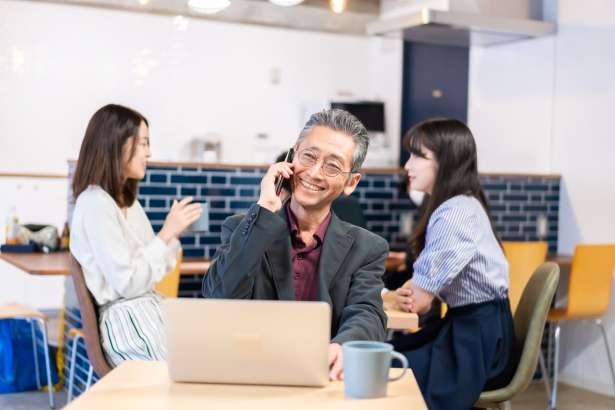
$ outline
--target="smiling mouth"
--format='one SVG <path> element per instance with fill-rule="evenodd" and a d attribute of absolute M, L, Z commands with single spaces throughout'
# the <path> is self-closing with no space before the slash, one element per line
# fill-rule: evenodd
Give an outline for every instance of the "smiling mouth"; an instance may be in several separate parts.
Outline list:
<path fill-rule="evenodd" d="M 317 192 L 322 191 L 325 189 L 323 188 L 318 186 L 310 183 L 306 181 L 301 178 L 298 178 L 299 180 L 300 185 L 304 188 L 310 191 Z"/>

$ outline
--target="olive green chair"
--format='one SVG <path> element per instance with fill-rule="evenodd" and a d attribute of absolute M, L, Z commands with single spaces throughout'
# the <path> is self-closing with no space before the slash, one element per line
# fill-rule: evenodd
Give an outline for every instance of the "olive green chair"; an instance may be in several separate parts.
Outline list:
<path fill-rule="evenodd" d="M 559 266 L 551 261 L 541 265 L 535 270 L 525 288 L 514 316 L 514 326 L 517 345 L 521 353 L 519 363 L 511 382 L 506 386 L 497 390 L 483 391 L 475 407 L 485 409 L 510 409 L 512 398 L 526 389 L 530 383 L 538 363 L 542 337 L 547 317 L 559 280 Z"/>

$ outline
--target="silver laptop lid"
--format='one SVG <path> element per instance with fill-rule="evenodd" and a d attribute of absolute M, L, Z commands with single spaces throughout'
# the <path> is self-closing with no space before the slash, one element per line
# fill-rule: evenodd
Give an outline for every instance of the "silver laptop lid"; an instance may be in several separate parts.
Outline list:
<path fill-rule="evenodd" d="M 321 386 L 328 382 L 328 347 L 330 340 L 330 306 L 325 302 L 309 302 L 209 299 L 166 299 L 163 304 L 163 313 L 166 326 L 169 374 L 172 380 L 179 382 Z"/>

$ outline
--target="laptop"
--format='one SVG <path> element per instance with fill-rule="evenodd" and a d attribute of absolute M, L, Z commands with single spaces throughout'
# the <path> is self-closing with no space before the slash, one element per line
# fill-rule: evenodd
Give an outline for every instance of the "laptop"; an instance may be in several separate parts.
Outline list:
<path fill-rule="evenodd" d="M 170 378 L 176 382 L 305 386 L 325 386 L 328 382 L 328 346 L 330 342 L 330 306 L 325 302 L 242 300 L 216 299 L 190 299 L 175 298 L 163 300 L 163 313 L 167 336 L 167 359 Z"/>

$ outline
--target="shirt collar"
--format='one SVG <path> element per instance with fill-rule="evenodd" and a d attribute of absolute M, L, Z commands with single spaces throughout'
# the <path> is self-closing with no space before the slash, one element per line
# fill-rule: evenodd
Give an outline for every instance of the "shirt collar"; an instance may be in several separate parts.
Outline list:
<path fill-rule="evenodd" d="M 286 204 L 287 222 L 291 236 L 291 240 L 295 243 L 305 245 L 301 239 L 299 234 L 299 230 L 296 217 L 290 206 L 290 200 Z M 313 235 L 319 246 L 324 242 L 324 238 L 326 234 L 329 225 L 332 218 L 332 214 L 330 210 L 326 217 L 321 223 Z"/>

